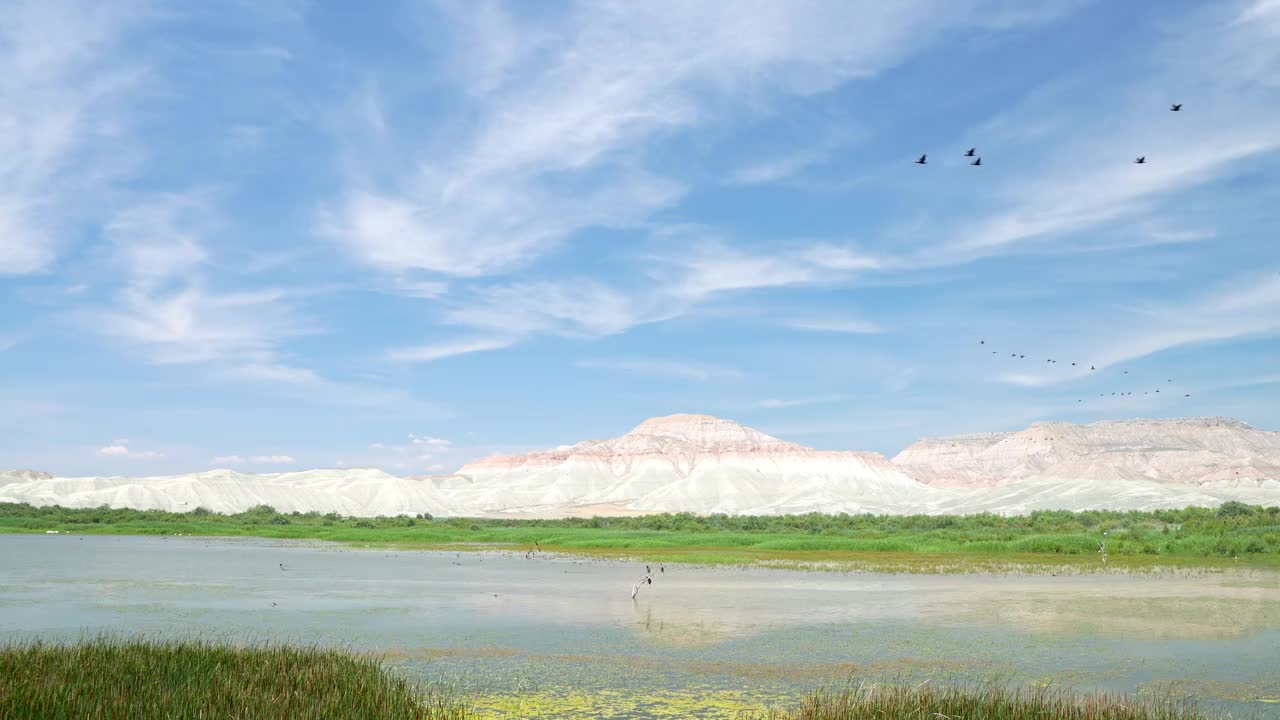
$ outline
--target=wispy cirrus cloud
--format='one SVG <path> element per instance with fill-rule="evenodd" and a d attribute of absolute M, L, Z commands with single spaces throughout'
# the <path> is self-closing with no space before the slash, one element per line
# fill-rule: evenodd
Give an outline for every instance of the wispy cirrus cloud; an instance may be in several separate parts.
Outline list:
<path fill-rule="evenodd" d="M 1280 48 L 1269 29 L 1270 11 L 1260 4 L 1244 11 L 1234 22 L 1231 9 L 1217 5 L 1180 19 L 1177 29 L 1149 44 L 1140 64 L 1127 71 L 1142 74 L 1106 90 L 1085 108 L 1074 104 L 1074 99 L 1098 86 L 1097 74 L 1111 69 L 1088 65 L 1051 83 L 974 131 L 978 136 L 1003 138 L 1012 167 L 994 194 L 1003 204 L 958 232 L 938 233 L 947 239 L 902 258 L 906 266 L 928 266 L 966 263 L 983 258 L 1025 252 L 1028 245 L 1058 242 L 1083 231 L 1135 218 L 1146 223 L 1159 222 L 1162 203 L 1178 193 L 1215 182 L 1247 160 L 1280 152 L 1280 129 L 1273 120 L 1273 108 L 1280 103 L 1280 85 L 1273 81 L 1280 72 Z M 1186 241 L 1189 236 L 1168 230 L 1145 234 L 1150 242 Z M 1183 112 L 1169 113 L 1170 102 L 1184 102 Z M 1053 148 L 1046 153 L 1043 136 L 1052 133 Z M 1190 236 L 1194 240 L 1214 230 L 1199 229 Z M 1170 97 L 1172 87 L 1191 97 Z M 1139 155 L 1147 158 L 1142 166 L 1131 161 Z M 1099 103 L 1106 103 L 1107 113 L 1095 112 Z"/>
<path fill-rule="evenodd" d="M 659 147 L 674 134 L 722 123 L 734 112 L 761 110 L 782 99 L 822 93 L 845 81 L 873 76 L 925 47 L 942 31 L 968 26 L 1000 31 L 1042 19 L 1000 13 L 1004 2 L 900 3 L 890 8 L 876 3 L 811 0 L 779 7 L 754 2 L 749 8 L 662 2 L 639 5 L 581 3 L 522 38 L 523 30 L 501 6 L 489 2 L 467 15 L 446 4 L 445 21 L 474 40 L 449 70 L 466 83 L 458 106 L 476 130 L 462 140 L 435 148 L 429 159 L 394 168 L 360 168 L 321 214 L 319 229 L 364 263 L 393 273 L 412 268 L 459 276 L 480 276 L 509 270 L 560 246 L 576 232 L 591 226 L 632 227 L 684 197 L 688 180 L 643 167 L 638 149 Z M 388 127 L 382 93 L 364 98 L 377 108 L 374 136 L 383 137 Z"/>
<path fill-rule="evenodd" d="M 1041 387 L 1077 380 L 1090 374 L 1094 366 L 1099 371 L 1176 348 L 1207 343 L 1280 336 L 1280 267 L 1265 273 L 1238 277 L 1213 290 L 1170 302 L 1127 308 L 1113 314 L 1106 332 L 1074 337 L 1072 349 L 1058 348 L 1049 353 L 1065 351 L 1060 357 L 1079 357 L 1079 364 L 1073 367 L 1061 361 L 1051 368 L 1041 368 L 1043 372 L 1019 372 L 1000 374 L 997 379 L 1005 383 L 1029 387 Z M 1036 366 L 1041 367 L 1040 358 L 1036 358 Z"/>
<path fill-rule="evenodd" d="M 7 6 L 0 24 L 0 161 L 0 275 L 31 273 L 47 268 L 68 241 L 65 235 L 94 203 L 93 194 L 128 165 L 132 148 L 124 131 L 126 111 L 122 101 L 140 86 L 142 69 L 121 61 L 116 54 L 138 13 L 134 3 L 90 4 L 20 0 Z"/>
<path fill-rule="evenodd" d="M 575 362 L 575 366 L 586 369 L 600 369 L 628 374 L 704 382 L 714 381 L 725 382 L 737 382 L 747 379 L 747 374 L 734 368 L 672 360 L 645 358 L 627 358 L 623 359 L 586 359 Z"/>
<path fill-rule="evenodd" d="M 129 283 L 118 291 L 115 305 L 107 310 L 83 310 L 79 316 L 93 331 L 138 348 L 149 363 L 166 364 L 223 363 L 231 368 L 230 373 L 246 378 L 297 383 L 315 380 L 314 372 L 284 363 L 279 347 L 287 339 L 310 331 L 288 304 L 288 293 L 282 289 L 220 291 L 211 289 L 203 271 L 210 258 L 204 241 L 219 225 L 212 197 L 204 193 L 159 193 L 121 210 L 106 224 L 105 233 Z"/>
<path fill-rule="evenodd" d="M 454 340 L 441 343 L 400 348 L 389 351 L 388 356 L 391 360 L 401 362 L 429 362 L 459 355 L 503 349 L 513 344 L 513 340 L 501 338 L 478 338 L 474 339 Z"/>
<path fill-rule="evenodd" d="M 848 334 L 879 334 L 884 330 L 875 323 L 865 320 L 854 318 L 824 317 L 813 317 L 811 318 L 795 318 L 782 322 L 786 327 L 813 332 Z"/>
<path fill-rule="evenodd" d="M 848 399 L 848 395 L 831 394 L 818 396 L 797 398 L 783 399 L 774 398 L 763 400 L 758 403 L 758 407 L 769 409 L 780 409 L 830 404 L 842 402 Z"/>

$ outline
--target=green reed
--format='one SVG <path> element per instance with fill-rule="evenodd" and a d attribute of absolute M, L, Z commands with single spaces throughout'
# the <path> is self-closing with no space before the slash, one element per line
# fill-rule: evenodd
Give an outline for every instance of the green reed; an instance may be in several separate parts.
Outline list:
<path fill-rule="evenodd" d="M 281 720 L 303 718 L 462 720 L 471 716 L 463 702 L 441 691 L 421 688 L 386 670 L 376 658 L 326 648 L 277 645 L 232 646 L 203 641 L 154 642 L 103 636 L 70 645 L 35 641 L 0 647 L 0 717 L 9 720 L 98 719 L 102 720 L 199 719 Z"/>
<path fill-rule="evenodd" d="M 1118 720 L 1202 720 L 1206 718 L 1190 700 L 1146 699 L 1122 694 L 1102 693 L 1079 694 L 1063 688 L 1030 688 L 999 685 L 869 685 L 820 690 L 806 697 L 796 709 L 774 710 L 757 715 L 754 720 Z"/>

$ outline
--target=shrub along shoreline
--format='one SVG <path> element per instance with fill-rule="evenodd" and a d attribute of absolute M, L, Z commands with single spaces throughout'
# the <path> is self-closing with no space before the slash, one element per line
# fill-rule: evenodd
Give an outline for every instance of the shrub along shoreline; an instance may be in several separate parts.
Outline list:
<path fill-rule="evenodd" d="M 1110 567 L 1257 565 L 1280 566 L 1280 509 L 1230 502 L 1218 507 L 1150 511 L 1040 511 L 1020 516 L 985 514 L 962 516 L 821 515 L 749 516 L 670 514 L 630 517 L 547 519 L 433 518 L 429 515 L 366 518 L 314 513 L 282 513 L 263 505 L 238 514 L 219 514 L 200 508 L 184 513 L 103 508 L 75 509 L 0 502 L 0 532 L 60 532 L 98 534 L 245 536 L 284 539 L 310 539 L 424 549 L 527 549 L 537 542 L 543 550 L 583 555 L 635 557 L 657 561 L 713 563 L 831 562 L 1011 563 L 1084 566 L 1100 564 L 1099 544 L 1104 542 Z"/>
<path fill-rule="evenodd" d="M 194 640 L 157 642 L 101 636 L 72 644 L 30 642 L 0 647 L 0 717 L 12 720 L 67 720 L 92 717 L 102 720 L 169 720 L 175 718 L 252 718 L 256 720 L 283 720 L 297 718 L 341 718 L 345 720 L 470 720 L 482 717 L 466 700 L 447 691 L 417 686 L 384 666 L 377 658 L 333 649 L 268 644 L 237 646 Z M 871 685 L 819 690 L 804 697 L 796 707 L 746 711 L 739 716 L 756 720 L 930 720 L 941 718 L 1072 720 L 1204 720 L 1194 704 L 1112 694 L 1079 694 L 1059 688 L 1013 688 L 1000 685 L 922 685 Z"/>

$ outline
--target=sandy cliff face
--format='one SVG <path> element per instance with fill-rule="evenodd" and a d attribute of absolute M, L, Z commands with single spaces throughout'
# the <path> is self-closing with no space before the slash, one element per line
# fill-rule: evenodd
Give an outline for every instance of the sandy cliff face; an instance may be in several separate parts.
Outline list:
<path fill-rule="evenodd" d="M 917 480 L 938 487 L 991 487 L 1026 481 L 1144 481 L 1198 485 L 1236 481 L 1280 480 L 1280 433 L 1255 429 L 1242 422 L 1224 418 L 1108 421 L 1079 425 L 1068 423 L 1039 423 L 1019 432 L 969 435 L 918 441 L 894 457 L 892 461 Z"/>

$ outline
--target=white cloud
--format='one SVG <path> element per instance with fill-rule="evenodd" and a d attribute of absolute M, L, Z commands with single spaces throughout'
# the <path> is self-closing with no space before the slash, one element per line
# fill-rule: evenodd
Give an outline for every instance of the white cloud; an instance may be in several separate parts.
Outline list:
<path fill-rule="evenodd" d="M 814 318 L 797 318 L 785 321 L 784 325 L 796 329 L 817 332 L 849 334 L 874 334 L 882 332 L 882 328 L 876 324 L 868 321 L 851 318 L 816 317 Z"/>
<path fill-rule="evenodd" d="M 1075 380 L 1089 375 L 1091 365 L 1098 371 L 1172 349 L 1196 344 L 1280 335 L 1280 268 L 1261 274 L 1236 278 L 1217 289 L 1175 302 L 1127 308 L 1110 315 L 1107 332 L 1075 335 L 1072 351 L 1083 359 L 1077 367 L 1069 367 L 1060 362 L 1051 373 L 1021 372 L 998 376 L 1001 382 L 1030 387 L 1051 385 Z"/>
<path fill-rule="evenodd" d="M 140 85 L 140 71 L 118 63 L 113 54 L 132 21 L 132 3 L 71 3 L 54 0 L 19 0 L 7 4 L 0 25 L 0 162 L 0 275 L 41 271 L 55 259 L 77 219 L 84 218 L 98 202 L 88 192 L 100 188 L 119 173 L 134 147 L 123 132 L 122 100 Z"/>
<path fill-rule="evenodd" d="M 945 239 L 905 258 L 908 265 L 927 266 L 954 264 L 1023 251 L 1027 245 L 1062 243 L 1060 238 L 1131 217 L 1151 222 L 1166 212 L 1160 203 L 1179 192 L 1217 181 L 1245 160 L 1280 150 L 1280 128 L 1274 121 L 1274 109 L 1280 101 L 1280 45 L 1257 23 L 1228 23 L 1219 7 L 1211 7 L 1184 20 L 1178 32 L 1153 39 L 1133 78 L 1119 77 L 1112 91 L 1099 87 L 1097 72 L 1111 72 L 1110 66 L 1085 65 L 1078 73 L 1052 83 L 973 132 L 980 136 L 1000 136 L 1012 168 L 992 192 L 1004 207 L 967 223 L 961 232 L 939 232 Z M 1201 237 L 1157 232 L 1147 235 L 1147 242 L 1193 241 Z M 1169 102 L 1187 102 L 1181 113 L 1168 112 Z M 1088 92 L 1095 100 L 1083 107 L 1073 101 Z M 1045 152 L 1045 127 L 1051 128 L 1052 150 Z M 1194 87 L 1193 98 L 1169 97 L 1175 93 Z M 1131 162 L 1137 156 L 1147 157 L 1143 166 Z M 1095 111 L 1102 103 L 1108 108 L 1104 114 Z"/>
<path fill-rule="evenodd" d="M 113 308 L 81 312 L 82 319 L 95 332 L 134 345 L 148 362 L 159 364 L 222 363 L 232 376 L 281 383 L 314 383 L 319 379 L 311 369 L 294 367 L 283 361 L 278 348 L 285 340 L 312 330 L 298 320 L 288 302 L 288 293 L 277 288 L 224 292 L 211 289 L 201 270 L 209 259 L 202 237 L 221 224 L 208 196 L 195 193 L 160 193 L 124 208 L 107 224 L 105 233 L 128 272 L 129 284 L 119 291 Z"/>
<path fill-rule="evenodd" d="M 575 363 L 577 367 L 589 369 L 600 369 L 632 374 L 662 377 L 702 382 L 709 381 L 725 381 L 734 382 L 743 380 L 748 376 L 740 370 L 725 367 L 668 360 L 639 358 L 641 359 L 591 359 L 581 360 Z"/>
<path fill-rule="evenodd" d="M 211 460 L 211 464 L 219 466 L 244 464 L 246 462 L 245 458 L 239 455 L 229 455 L 225 456 L 219 456 L 215 457 Z"/>
<path fill-rule="evenodd" d="M 251 458 L 252 462 L 258 464 L 292 464 L 296 462 L 292 456 L 286 455 L 258 455 Z"/>
<path fill-rule="evenodd" d="M 172 291 L 152 291 L 129 287 L 120 293 L 120 302 L 115 309 L 85 314 L 86 318 L 98 332 L 137 344 L 146 354 L 146 359 L 155 363 L 197 363 L 230 358 L 244 363 L 248 373 L 253 374 L 253 366 L 271 365 L 276 355 L 275 347 L 281 339 L 302 332 L 283 302 L 286 293 L 276 289 L 247 292 L 218 293 L 208 290 L 202 282 L 194 281 L 185 287 Z"/>
<path fill-rule="evenodd" d="M 387 446 L 385 444 L 378 442 L 368 444 L 368 448 L 372 450 L 381 450 L 386 449 Z"/>
<path fill-rule="evenodd" d="M 98 454 L 107 457 L 127 457 L 137 459 L 146 459 L 162 457 L 162 453 L 154 451 L 138 451 L 129 447 L 129 441 L 126 439 L 117 439 L 110 445 L 105 446 L 98 449 Z"/>
<path fill-rule="evenodd" d="M 935 34 L 964 25 L 1005 29 L 1025 20 L 998 11 L 1003 2 L 959 2 L 942 5 L 812 0 L 785 5 L 757 1 L 746 6 L 669 2 L 576 5 L 553 27 L 528 28 L 491 3 L 441 18 L 468 51 L 447 76 L 468 83 L 457 107 L 474 134 L 458 143 L 456 130 L 429 153 L 398 152 L 390 167 L 356 167 L 347 188 L 322 211 L 318 228 L 366 263 L 394 273 L 411 267 L 467 277 L 503 272 L 553 250 L 574 233 L 590 226 L 629 227 L 678 201 L 686 191 L 683 180 L 656 176 L 638 166 L 639 149 L 693 128 L 722 123 L 735 111 L 768 109 L 777 99 L 821 93 L 851 78 L 871 76 L 927 46 Z M 369 136 L 380 139 L 394 123 L 381 119 Z M 404 164 L 404 156 L 431 158 Z M 364 116 L 386 118 L 382 110 Z M 379 156 L 352 150 L 352 156 Z"/>
<path fill-rule="evenodd" d="M 767 399 L 758 403 L 759 407 L 770 409 L 778 409 L 794 407 L 799 407 L 837 403 L 847 400 L 849 396 L 841 395 L 824 395 L 804 398 L 786 399 Z"/>
<path fill-rule="evenodd" d="M 294 384 L 315 384 L 323 382 L 314 370 L 306 368 L 293 367 L 285 364 L 253 363 L 234 368 L 230 371 L 231 375 L 240 377 L 277 383 Z"/>
<path fill-rule="evenodd" d="M 435 463 L 427 467 L 428 472 L 441 472 L 445 470 L 445 466 L 440 463 Z"/>
<path fill-rule="evenodd" d="M 135 283 L 148 286 L 188 274 L 204 263 L 209 258 L 200 240 L 213 222 L 207 198 L 194 194 L 161 193 L 121 211 L 107 223 L 103 233 L 116 248 Z"/>
<path fill-rule="evenodd" d="M 494 338 L 481 339 L 461 340 L 432 345 L 426 345 L 392 350 L 388 354 L 392 360 L 407 362 L 427 362 L 464 354 L 502 349 L 514 344 L 513 340 Z"/>
<path fill-rule="evenodd" d="M 594 280 L 581 278 L 560 282 L 531 282 L 489 287 L 476 292 L 467 304 L 453 307 L 445 315 L 446 322 L 514 337 L 542 333 L 579 337 L 596 337 L 619 333 L 644 320 L 646 313 L 644 303 L 633 296 Z"/>
<path fill-rule="evenodd" d="M 408 436 L 413 445 L 424 445 L 443 448 L 448 447 L 452 444 L 449 440 L 442 438 L 430 436 L 422 436 L 410 433 Z"/>

